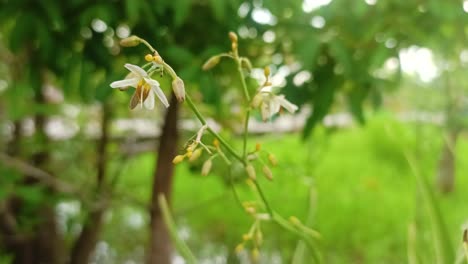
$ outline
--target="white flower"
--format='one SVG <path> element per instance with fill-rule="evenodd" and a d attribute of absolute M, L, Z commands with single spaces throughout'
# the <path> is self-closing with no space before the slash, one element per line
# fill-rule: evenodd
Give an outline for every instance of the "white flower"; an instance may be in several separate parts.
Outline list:
<path fill-rule="evenodd" d="M 136 88 L 136 90 L 131 99 L 130 104 L 130 109 L 134 109 L 139 103 L 143 108 L 143 104 L 147 109 L 154 109 L 154 96 L 155 94 L 166 108 L 169 106 L 169 102 L 160 87 L 159 82 L 150 78 L 146 71 L 140 67 L 136 65 L 130 64 L 125 64 L 125 68 L 127 68 L 131 73 L 127 75 L 126 79 L 113 82 L 109 85 L 113 88 L 123 88 L 129 86 Z"/>
<path fill-rule="evenodd" d="M 285 108 L 287 110 L 291 113 L 297 112 L 298 107 L 285 99 L 284 95 L 276 95 L 269 91 L 263 89 L 258 93 L 256 94 L 252 101 L 252 106 L 255 108 L 260 108 L 262 117 L 264 121 L 270 118 L 274 115 L 280 111 L 281 107 Z"/>

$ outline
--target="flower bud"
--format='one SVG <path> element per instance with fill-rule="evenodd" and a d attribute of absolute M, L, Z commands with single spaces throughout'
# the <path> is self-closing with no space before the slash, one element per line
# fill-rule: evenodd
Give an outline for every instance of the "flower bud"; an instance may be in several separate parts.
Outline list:
<path fill-rule="evenodd" d="M 243 241 L 247 241 L 252 239 L 252 236 L 249 234 L 243 234 L 242 237 Z"/>
<path fill-rule="evenodd" d="M 233 51 L 237 51 L 238 46 L 237 42 L 233 42 L 231 46 Z"/>
<path fill-rule="evenodd" d="M 248 164 L 245 168 L 248 176 L 250 177 L 248 178 L 254 179 L 252 180 L 256 179 L 256 173 L 254 167 L 250 164 Z"/>
<path fill-rule="evenodd" d="M 263 242 L 263 235 L 262 233 L 258 228 L 257 231 L 255 234 L 255 240 L 257 245 L 261 245 Z"/>
<path fill-rule="evenodd" d="M 253 263 L 258 263 L 259 259 L 259 254 L 260 256 L 258 248 L 254 248 L 253 250 L 252 248 L 251 255 L 251 259 Z"/>
<path fill-rule="evenodd" d="M 241 61 L 241 66 L 248 70 L 249 71 L 253 70 L 252 69 L 252 65 L 249 59 L 247 58 L 242 58 Z"/>
<path fill-rule="evenodd" d="M 256 150 L 257 152 L 261 150 L 261 144 L 257 142 L 256 145 Z"/>
<path fill-rule="evenodd" d="M 125 38 L 120 41 L 120 45 L 124 47 L 133 47 L 139 45 L 141 41 L 140 38 L 134 35 L 131 36 L 126 38 Z"/>
<path fill-rule="evenodd" d="M 178 77 L 172 81 L 172 85 L 173 91 L 176 97 L 179 102 L 183 102 L 185 99 L 185 89 L 183 80 L 180 78 Z"/>
<path fill-rule="evenodd" d="M 263 100 L 263 96 L 260 91 L 259 93 L 256 94 L 252 100 L 252 103 L 251 104 L 253 108 L 257 108 L 259 107 Z"/>
<path fill-rule="evenodd" d="M 289 220 L 292 224 L 298 226 L 296 225 L 300 225 L 300 221 L 297 217 L 293 216 L 292 215 L 289 219 Z"/>
<path fill-rule="evenodd" d="M 153 61 L 154 61 L 159 64 L 163 64 L 164 62 L 161 56 L 157 55 L 156 55 L 154 56 L 153 57 Z"/>
<path fill-rule="evenodd" d="M 256 211 L 255 207 L 251 206 L 247 206 L 246 208 L 245 206 L 245 211 L 250 214 L 252 214 L 252 215 L 256 213 Z"/>
<path fill-rule="evenodd" d="M 189 159 L 192 157 L 193 153 L 193 151 L 191 150 L 187 150 L 186 155 Z"/>
<path fill-rule="evenodd" d="M 273 180 L 273 176 L 271 171 L 269 167 L 265 165 L 262 169 L 263 173 L 267 179 L 271 181 Z"/>
<path fill-rule="evenodd" d="M 150 62 L 154 60 L 153 55 L 149 54 L 146 54 L 148 55 L 144 55 L 146 56 L 144 57 L 147 62 Z"/>
<path fill-rule="evenodd" d="M 276 158 L 273 154 L 270 153 L 268 156 L 268 159 L 269 161 L 272 166 L 277 166 L 278 162 Z"/>
<path fill-rule="evenodd" d="M 173 164 L 178 164 L 182 162 L 184 160 L 185 156 L 186 155 L 178 155 L 173 159 L 172 163 L 173 161 Z"/>
<path fill-rule="evenodd" d="M 202 149 L 200 148 L 199 148 L 195 150 L 192 155 L 189 159 L 190 162 L 194 162 L 195 161 L 200 157 L 202 153 Z"/>
<path fill-rule="evenodd" d="M 219 148 L 219 140 L 218 139 L 214 139 L 213 141 L 213 145 L 217 148 Z"/>
<path fill-rule="evenodd" d="M 237 33 L 235 33 L 231 31 L 230 33 L 229 31 L 229 37 L 232 43 L 236 43 L 238 42 L 238 38 L 236 34 Z"/>
<path fill-rule="evenodd" d="M 209 159 L 205 161 L 202 167 L 202 171 L 201 172 L 202 176 L 207 176 L 210 172 L 212 167 L 212 163 L 211 159 Z"/>
<path fill-rule="evenodd" d="M 213 68 L 220 62 L 221 56 L 217 55 L 218 56 L 213 56 L 206 61 L 202 67 L 203 70 L 205 71 L 209 70 Z"/>
<path fill-rule="evenodd" d="M 264 75 L 267 79 L 269 77 L 270 73 L 270 69 L 267 65 L 264 69 Z"/>
<path fill-rule="evenodd" d="M 244 249 L 244 245 L 245 244 L 241 243 L 239 244 L 235 247 L 235 251 L 237 254 L 241 253 Z"/>

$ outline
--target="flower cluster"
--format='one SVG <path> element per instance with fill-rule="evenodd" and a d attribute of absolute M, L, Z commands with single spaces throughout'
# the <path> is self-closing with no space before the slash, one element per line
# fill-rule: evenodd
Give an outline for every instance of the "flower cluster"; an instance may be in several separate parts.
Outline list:
<path fill-rule="evenodd" d="M 179 102 L 183 102 L 185 99 L 185 87 L 183 81 L 168 64 L 167 65 L 157 51 L 144 40 L 136 36 L 132 36 L 121 41 L 121 46 L 130 47 L 135 46 L 141 43 L 146 44 L 154 54 L 147 54 L 144 60 L 150 62 L 142 67 L 128 63 L 124 65 L 130 72 L 123 80 L 115 81 L 110 84 L 111 88 L 117 88 L 121 90 L 125 90 L 131 87 L 136 89 L 130 101 L 129 109 L 133 109 L 139 105 L 148 109 L 153 109 L 155 104 L 155 95 L 166 108 L 169 107 L 169 103 L 165 95 L 160 86 L 159 82 L 151 78 L 152 74 L 159 72 L 162 76 L 165 70 L 167 71 L 172 78 L 172 88 L 175 95 Z M 149 70 L 144 70 L 147 66 Z"/>
<path fill-rule="evenodd" d="M 253 223 L 249 231 L 242 236 L 242 242 L 234 249 L 239 253 L 249 247 L 252 262 L 257 263 L 260 256 L 259 248 L 263 242 L 263 235 L 260 224 L 265 221 L 275 221 L 289 231 L 293 230 L 301 236 L 316 235 L 314 231 L 299 222 L 297 218 L 287 221 L 273 211 L 262 191 L 257 178 L 257 171 L 261 171 L 267 180 L 273 181 L 273 173 L 270 167 L 276 166 L 278 162 L 274 155 L 262 149 L 261 144 L 256 143 L 254 148 L 248 146 L 248 132 L 250 112 L 258 109 L 264 121 L 271 118 L 283 108 L 292 113 L 296 112 L 298 107 L 289 101 L 282 95 L 274 92 L 270 80 L 270 69 L 265 66 L 264 73 L 266 80 L 257 90 L 256 95 L 251 96 L 245 80 L 244 70 L 250 71 L 252 67 L 248 58 L 239 56 L 238 47 L 238 39 L 236 33 L 230 32 L 229 37 L 231 41 L 231 51 L 213 56 L 202 66 L 203 70 L 209 70 L 217 66 L 223 58 L 229 58 L 235 61 L 238 67 L 237 72 L 241 81 L 241 86 L 245 100 L 245 121 L 243 135 L 243 146 L 242 151 L 238 151 L 220 135 L 208 126 L 205 119 L 189 96 L 185 94 L 184 82 L 149 43 L 138 37 L 132 36 L 122 41 L 120 45 L 128 47 L 144 44 L 153 52 L 144 57 L 147 62 L 143 67 L 131 64 L 124 64 L 130 72 L 123 80 L 115 81 L 109 86 L 123 90 L 133 87 L 135 91 L 130 102 L 130 110 L 140 105 L 153 110 L 156 97 L 166 108 L 170 105 L 158 82 L 150 77 L 155 73 L 163 74 L 168 73 L 172 79 L 172 87 L 173 93 L 180 103 L 186 100 L 188 105 L 201 123 L 201 127 L 195 135 L 189 140 L 184 148 L 185 153 L 177 155 L 172 162 L 177 165 L 185 160 L 193 162 L 206 157 L 201 168 L 201 175 L 206 176 L 211 172 L 214 160 L 219 157 L 229 168 L 235 162 L 243 167 L 247 185 L 258 194 L 259 200 L 242 202 L 232 180 L 232 188 L 238 202 L 245 212 L 252 217 Z M 209 133 L 215 138 L 211 143 L 205 143 L 202 139 L 205 132 Z"/>

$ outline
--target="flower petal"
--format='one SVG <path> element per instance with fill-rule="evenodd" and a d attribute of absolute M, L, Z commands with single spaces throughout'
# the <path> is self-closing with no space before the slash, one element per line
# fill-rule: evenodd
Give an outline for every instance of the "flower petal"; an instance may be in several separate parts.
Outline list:
<path fill-rule="evenodd" d="M 132 78 L 130 79 L 126 79 L 112 82 L 110 85 L 111 88 L 120 88 L 130 86 L 136 87 L 136 86 L 138 83 L 138 79 L 136 78 Z"/>
<path fill-rule="evenodd" d="M 144 105 L 147 109 L 152 110 L 154 107 L 154 102 L 155 98 L 154 97 L 154 93 L 152 92 L 151 91 L 148 95 L 148 96 L 144 102 Z"/>
<path fill-rule="evenodd" d="M 126 68 L 133 73 L 141 78 L 146 77 L 148 76 L 147 72 L 140 67 L 136 65 L 130 64 L 128 64 L 128 63 L 124 65 L 125 67 Z"/>
<path fill-rule="evenodd" d="M 298 106 L 297 106 L 293 104 L 287 100 L 285 99 L 283 95 L 281 95 L 277 97 L 277 100 L 282 107 L 283 107 L 291 113 L 293 113 L 298 110 Z"/>
<path fill-rule="evenodd" d="M 169 107 L 169 103 L 165 95 L 159 86 L 151 86 L 152 88 L 152 90 L 163 104 L 166 108 Z"/>
<path fill-rule="evenodd" d="M 158 81 L 150 78 L 145 77 L 144 79 L 146 83 L 147 83 L 151 86 L 155 86 L 160 87 L 160 85 Z"/>

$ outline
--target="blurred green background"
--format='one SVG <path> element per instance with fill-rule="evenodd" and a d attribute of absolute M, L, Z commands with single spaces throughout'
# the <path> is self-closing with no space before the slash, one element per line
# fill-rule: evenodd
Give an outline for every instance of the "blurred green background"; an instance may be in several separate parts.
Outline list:
<path fill-rule="evenodd" d="M 236 129 L 243 123 L 238 99 L 242 96 L 234 63 L 226 60 L 210 72 L 202 72 L 201 67 L 210 56 L 230 50 L 229 30 L 239 35 L 239 52 L 252 60 L 253 68 L 247 75 L 248 88 L 255 92 L 262 80 L 264 66 L 271 68 L 273 86 L 279 87 L 286 98 L 301 107 L 295 115 L 285 113 L 262 124 L 259 113 L 253 115 L 249 142 L 256 143 L 276 155 L 280 165 L 272 169 L 275 180 L 259 179 L 269 202 L 284 217 L 295 216 L 323 236 L 317 247 L 324 263 L 465 263 L 461 234 L 468 224 L 467 189 L 468 144 L 466 129 L 468 122 L 467 72 L 468 68 L 468 0 L 293 0 L 289 1 L 189 0 L 62 1 L 0 0 L 0 263 L 167 263 L 159 259 L 149 259 L 145 254 L 148 248 L 157 158 L 165 154 L 158 151 L 166 111 L 158 103 L 155 110 L 127 110 L 131 93 L 112 90 L 109 84 L 126 76 L 125 63 L 142 64 L 146 47 L 124 48 L 119 45 L 120 40 L 134 34 L 149 41 L 185 82 L 186 89 L 201 110 L 225 137 L 239 145 L 242 139 Z M 215 163 L 211 175 L 200 176 L 201 163 L 182 163 L 169 175 L 172 211 L 181 237 L 201 263 L 250 263 L 249 252 L 236 253 L 234 249 L 253 221 L 236 202 L 222 163 Z M 264 242 L 260 249 L 260 263 L 313 263 L 308 251 L 297 238 L 271 222 L 263 226 Z M 200 128 L 194 116 L 184 104 L 179 104 L 177 153 L 183 152 L 184 143 Z M 243 199 L 252 195 L 243 179 L 234 183 Z M 157 77 L 168 98 L 171 90 L 169 78 Z M 172 263 L 185 263 L 175 248 Z"/>

